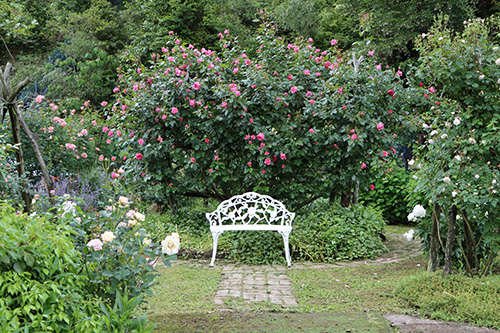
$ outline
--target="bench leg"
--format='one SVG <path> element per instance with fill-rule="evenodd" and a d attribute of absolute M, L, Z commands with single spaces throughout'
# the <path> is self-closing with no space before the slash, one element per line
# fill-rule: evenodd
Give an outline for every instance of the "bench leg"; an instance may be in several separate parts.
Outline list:
<path fill-rule="evenodd" d="M 211 263 L 210 262 L 210 267 L 213 267 L 215 262 L 217 249 L 218 239 L 221 233 L 222 235 L 223 231 L 212 231 L 213 241 L 213 251 Z"/>
<path fill-rule="evenodd" d="M 290 231 L 279 231 L 279 232 L 282 236 L 284 241 L 285 253 L 287 264 L 288 267 L 291 267 L 291 258 L 289 250 L 289 237 Z"/>

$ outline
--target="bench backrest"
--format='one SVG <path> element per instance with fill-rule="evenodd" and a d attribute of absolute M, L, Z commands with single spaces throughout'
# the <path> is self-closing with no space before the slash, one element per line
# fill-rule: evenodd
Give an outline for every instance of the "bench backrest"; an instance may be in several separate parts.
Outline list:
<path fill-rule="evenodd" d="M 260 194 L 253 192 L 248 192 L 244 194 L 235 196 L 220 203 L 215 211 L 211 213 L 206 213 L 206 216 L 209 221 L 211 226 L 234 225 L 276 225 L 291 226 L 295 213 L 289 212 L 284 205 L 280 201 L 276 200 L 269 196 Z"/>

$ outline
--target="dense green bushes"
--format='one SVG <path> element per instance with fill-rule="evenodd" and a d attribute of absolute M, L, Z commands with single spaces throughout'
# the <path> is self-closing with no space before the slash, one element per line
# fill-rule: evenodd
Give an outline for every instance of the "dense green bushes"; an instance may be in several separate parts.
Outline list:
<path fill-rule="evenodd" d="M 293 224 L 293 230 L 290 236 L 290 247 L 292 259 L 322 262 L 331 262 L 374 257 L 385 249 L 380 236 L 383 230 L 385 223 L 380 213 L 376 210 L 358 205 L 348 208 L 344 208 L 338 205 L 330 205 L 327 201 L 319 200 L 298 212 Z M 255 231 L 242 231 L 240 232 L 226 232 L 221 235 L 219 243 L 219 249 L 226 254 L 226 258 L 235 261 L 241 261 L 247 263 L 284 263 L 283 242 L 281 235 L 275 232 Z"/>
<path fill-rule="evenodd" d="M 382 213 L 385 220 L 390 224 L 408 224 L 407 214 L 409 210 L 409 204 L 408 197 L 411 193 L 414 187 L 414 181 L 409 173 L 403 168 L 397 166 L 395 162 L 391 166 L 383 175 L 375 177 L 373 181 L 376 185 L 373 190 L 367 189 L 360 189 L 360 203 L 378 208 Z"/>
<path fill-rule="evenodd" d="M 99 333 L 102 329 L 100 321 L 99 299 L 87 293 L 85 278 L 79 274 L 81 268 L 79 254 L 73 246 L 72 240 L 69 236 L 70 230 L 49 222 L 46 218 L 31 218 L 24 215 L 20 216 L 4 204 L 0 208 L 0 233 L 2 237 L 0 249 L 0 331 L 6 331 L 25 330 L 30 332 L 55 331 L 88 330 Z"/>

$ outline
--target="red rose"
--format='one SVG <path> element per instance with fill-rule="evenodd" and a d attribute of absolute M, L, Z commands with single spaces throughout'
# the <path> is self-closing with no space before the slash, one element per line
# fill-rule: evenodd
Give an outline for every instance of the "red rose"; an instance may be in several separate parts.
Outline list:
<path fill-rule="evenodd" d="M 144 156 L 140 153 L 136 153 L 136 156 L 135 156 L 137 160 L 141 160 L 143 157 Z"/>
<path fill-rule="evenodd" d="M 395 95 L 394 94 L 394 91 L 390 89 L 390 90 L 387 91 L 387 93 L 391 96 Z"/>

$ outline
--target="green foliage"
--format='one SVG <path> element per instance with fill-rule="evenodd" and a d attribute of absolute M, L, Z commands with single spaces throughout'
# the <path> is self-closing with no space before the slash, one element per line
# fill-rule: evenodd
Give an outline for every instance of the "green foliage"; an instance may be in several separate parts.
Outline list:
<path fill-rule="evenodd" d="M 71 224 L 78 233 L 75 239 L 77 248 L 82 252 L 85 266 L 83 272 L 88 278 L 90 283 L 89 291 L 113 303 L 117 292 L 125 293 L 132 298 L 135 298 L 144 293 L 150 293 L 150 288 L 154 283 L 154 279 L 157 275 L 155 267 L 160 257 L 163 264 L 169 266 L 171 260 L 175 260 L 175 256 L 165 256 L 158 243 L 153 243 L 140 224 L 146 217 L 130 207 L 125 197 L 120 197 L 119 201 L 109 206 L 107 210 L 94 214 L 83 215 L 78 219 L 70 217 Z M 68 218 L 67 213 L 63 213 L 63 218 Z"/>
<path fill-rule="evenodd" d="M 430 275 L 427 273 L 421 273 L 407 278 L 398 285 L 392 294 L 409 302 L 411 306 L 418 308 L 419 315 L 441 320 L 448 321 L 467 322 L 474 325 L 481 326 L 486 326 L 494 328 L 500 328 L 500 322 L 498 314 L 500 310 L 500 298 L 495 296 L 500 294 L 500 284 L 498 280 L 498 276 L 470 279 L 460 275 L 455 275 L 445 278 L 437 274 Z"/>
<path fill-rule="evenodd" d="M 390 168 L 386 170 L 384 174 L 373 179 L 374 190 L 366 189 L 360 189 L 360 195 L 359 202 L 366 206 L 373 206 L 381 211 L 385 220 L 390 224 L 408 224 L 407 215 L 409 206 L 408 197 L 412 192 L 415 186 L 415 182 L 405 169 L 396 165 L 396 163 L 392 163 Z"/>
<path fill-rule="evenodd" d="M 384 247 L 380 235 L 384 229 L 385 223 L 380 213 L 376 210 L 359 205 L 355 205 L 349 208 L 344 208 L 339 205 L 331 205 L 325 200 L 319 200 L 298 212 L 293 224 L 293 230 L 290 236 L 290 247 L 292 259 L 319 262 L 330 262 L 343 261 L 364 258 L 371 258 L 383 252 Z M 276 232 L 262 231 L 240 231 L 238 232 L 226 232 L 221 235 L 219 241 L 218 251 L 225 253 L 225 257 L 233 261 L 256 264 L 265 263 L 285 263 L 282 235 Z"/>
<path fill-rule="evenodd" d="M 331 205 L 326 201 L 320 200 L 302 210 L 294 220 L 294 229 L 291 235 L 292 256 L 300 260 L 307 260 L 329 262 L 367 258 L 371 258 L 383 252 L 384 246 L 380 236 L 383 231 L 385 223 L 380 212 L 360 205 L 355 205 L 349 208 L 345 208 L 338 205 Z"/>
<path fill-rule="evenodd" d="M 358 62 L 361 53 L 367 59 L 354 66 L 348 60 L 352 54 L 343 54 L 335 47 L 322 51 L 315 48 L 311 40 L 297 40 L 295 44 L 288 44 L 275 36 L 276 29 L 269 26 L 262 28 L 257 38 L 260 45 L 256 57 L 250 58 L 229 33 L 219 35 L 223 50 L 221 54 L 185 45 L 174 35 L 169 35 L 159 54 L 155 55 L 150 65 L 144 65 L 132 54 L 123 59 L 127 64 L 121 68 L 120 94 L 114 108 L 115 121 L 130 138 L 122 141 L 122 152 L 127 155 L 127 168 L 135 170 L 138 180 L 155 195 L 158 202 L 167 204 L 182 195 L 212 197 L 218 200 L 253 189 L 287 201 L 292 207 L 312 197 L 329 195 L 332 189 L 349 190 L 355 176 L 367 183 L 373 165 L 393 152 L 391 145 L 411 108 L 427 104 L 418 88 L 407 87 L 391 69 L 382 69 L 374 57 L 359 48 L 355 55 Z"/>
<path fill-rule="evenodd" d="M 426 145 L 421 147 L 419 155 L 415 158 L 419 179 L 416 191 L 421 193 L 425 198 L 425 202 L 437 203 L 442 207 L 443 219 L 447 218 L 449 209 L 456 205 L 460 218 L 457 223 L 457 234 L 464 237 L 468 230 L 471 238 L 460 237 L 459 248 L 453 251 L 459 254 L 459 267 L 466 267 L 467 274 L 480 274 L 487 272 L 500 248 L 500 235 L 497 231 L 500 226 L 499 210 L 500 200 L 499 184 L 500 180 L 500 164 L 499 143 L 500 104 L 499 99 L 500 57 L 495 34 L 499 26 L 498 19 L 467 21 L 463 33 L 455 36 L 449 26 L 447 17 L 440 17 L 427 36 L 422 37 L 418 45 L 421 53 L 421 64 L 417 77 L 429 87 L 429 98 L 435 99 L 435 105 L 431 112 L 423 114 L 422 130 L 426 135 Z M 436 94 L 441 94 L 444 98 L 436 100 Z M 448 68 L 442 68 L 443 64 L 449 64 Z"/>
<path fill-rule="evenodd" d="M 453 29 L 460 30 L 462 22 L 473 17 L 474 8 L 470 2 L 465 0 L 454 1 L 451 5 L 449 1 L 434 1 L 430 2 L 414 1 L 394 1 L 340 0 L 338 8 L 342 15 L 350 17 L 346 20 L 347 24 L 363 15 L 370 21 L 369 35 L 372 42 L 371 47 L 386 61 L 393 64 L 399 63 L 411 58 L 415 59 L 417 55 L 413 50 L 417 36 L 428 31 L 432 25 L 436 15 L 440 13 L 450 16 Z"/>
<path fill-rule="evenodd" d="M 3 235 L 0 244 L 0 330 L 5 331 L 71 331 L 80 328 L 84 328 L 90 332 L 100 332 L 102 328 L 99 318 L 98 299 L 87 293 L 85 278 L 79 274 L 81 268 L 79 254 L 75 249 L 69 236 L 70 232 L 65 228 L 52 223 L 43 217 L 30 217 L 15 214 L 10 207 L 3 204 L 0 208 L 0 233 Z"/>

